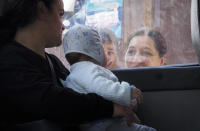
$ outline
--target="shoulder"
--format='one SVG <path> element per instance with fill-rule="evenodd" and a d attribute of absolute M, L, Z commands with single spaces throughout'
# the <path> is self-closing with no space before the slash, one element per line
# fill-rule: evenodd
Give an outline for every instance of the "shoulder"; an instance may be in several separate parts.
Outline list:
<path fill-rule="evenodd" d="M 68 70 L 59 59 L 59 57 L 58 59 L 55 55 L 46 53 L 48 55 L 52 62 L 55 70 L 58 75 L 64 80 L 67 78 L 65 77 L 69 75 L 69 71 Z"/>
<path fill-rule="evenodd" d="M 32 54 L 29 52 L 32 52 L 19 44 L 15 42 L 11 42 L 7 43 L 3 46 L 0 49 L 0 61 L 1 65 L 14 66 L 21 66 L 30 64 L 27 62 L 29 61 L 31 57 L 32 59 Z M 28 60 L 27 58 L 28 56 Z"/>
<path fill-rule="evenodd" d="M 4 57 L 7 56 L 9 57 L 16 53 L 16 52 L 18 49 L 18 47 L 11 42 L 7 43 L 3 46 L 1 47 L 0 48 L 0 59 L 6 58 Z"/>

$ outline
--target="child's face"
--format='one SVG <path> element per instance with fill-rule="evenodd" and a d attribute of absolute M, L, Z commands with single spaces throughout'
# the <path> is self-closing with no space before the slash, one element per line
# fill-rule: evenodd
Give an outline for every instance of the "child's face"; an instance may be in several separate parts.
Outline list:
<path fill-rule="evenodd" d="M 116 67 L 117 55 L 115 46 L 112 42 L 108 41 L 104 41 L 103 43 L 104 53 L 105 51 L 105 56 L 107 60 L 106 62 L 106 66 L 105 67 L 109 69 L 112 69 Z"/>

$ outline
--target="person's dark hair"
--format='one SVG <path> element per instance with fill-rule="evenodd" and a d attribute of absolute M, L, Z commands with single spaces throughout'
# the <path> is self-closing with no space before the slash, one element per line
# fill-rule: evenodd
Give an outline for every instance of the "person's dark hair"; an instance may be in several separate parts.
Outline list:
<path fill-rule="evenodd" d="M 66 55 L 65 56 L 65 57 L 69 64 L 71 65 L 78 62 L 81 57 L 81 54 L 79 53 L 71 53 Z"/>
<path fill-rule="evenodd" d="M 119 45 L 118 44 L 119 40 L 118 39 L 113 31 L 107 28 L 99 28 L 98 31 L 101 38 L 102 42 L 107 41 L 112 42 L 115 46 L 118 51 Z"/>
<path fill-rule="evenodd" d="M 86 58 L 84 60 L 88 59 L 86 60 L 91 61 L 92 61 L 96 63 L 99 63 L 97 61 L 90 57 L 86 55 L 79 53 L 73 52 L 75 53 L 70 53 L 65 55 L 65 57 L 69 64 L 72 65 L 83 60 L 80 59 L 83 57 Z"/>
<path fill-rule="evenodd" d="M 128 46 L 130 42 L 134 37 L 139 36 L 147 36 L 149 37 L 154 41 L 156 50 L 158 51 L 160 57 L 163 57 L 167 52 L 167 46 L 165 38 L 161 35 L 161 33 L 155 30 L 149 29 L 151 30 L 147 29 L 142 29 L 140 30 L 135 33 L 131 34 L 128 38 L 127 42 L 127 46 Z"/>
<path fill-rule="evenodd" d="M 50 11 L 52 8 L 53 2 L 54 4 L 56 0 L 1 0 L 0 17 L 0 46 L 2 46 L 7 41 L 11 41 L 14 39 L 16 32 L 19 28 L 22 28 L 32 23 L 36 20 L 38 13 L 37 14 L 38 3 L 39 1 L 43 1 L 46 6 Z"/>

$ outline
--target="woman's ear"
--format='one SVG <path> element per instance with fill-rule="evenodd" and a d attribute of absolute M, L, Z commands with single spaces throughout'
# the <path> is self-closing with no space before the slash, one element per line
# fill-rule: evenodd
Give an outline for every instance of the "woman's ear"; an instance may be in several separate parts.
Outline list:
<path fill-rule="evenodd" d="M 160 65 L 165 65 L 167 57 L 165 54 L 161 59 Z"/>
<path fill-rule="evenodd" d="M 43 20 L 47 18 L 48 18 L 49 12 L 49 11 L 44 2 L 43 1 L 39 1 L 38 4 L 38 11 L 37 9 L 38 13 L 38 19 Z"/>

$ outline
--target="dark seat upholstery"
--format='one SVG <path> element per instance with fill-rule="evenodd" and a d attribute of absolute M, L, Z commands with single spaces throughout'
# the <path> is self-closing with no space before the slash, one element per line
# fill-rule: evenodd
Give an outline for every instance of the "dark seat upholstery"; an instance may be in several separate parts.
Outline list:
<path fill-rule="evenodd" d="M 185 65 L 167 66 L 151 68 L 130 69 L 120 70 L 112 70 L 118 77 L 122 81 L 127 81 L 143 91 L 144 99 L 144 103 L 139 106 L 138 114 L 141 120 L 146 124 L 155 128 L 159 131 L 200 131 L 200 66 L 197 64 L 193 65 Z"/>

